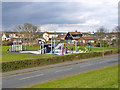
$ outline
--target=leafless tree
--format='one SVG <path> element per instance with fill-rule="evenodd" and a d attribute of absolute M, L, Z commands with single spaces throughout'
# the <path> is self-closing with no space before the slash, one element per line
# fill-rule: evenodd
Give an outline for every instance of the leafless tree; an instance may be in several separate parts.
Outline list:
<path fill-rule="evenodd" d="M 113 32 L 116 32 L 116 36 L 117 38 L 116 42 L 118 42 L 118 46 L 120 47 L 120 26 L 119 25 L 117 26 L 113 29 Z"/>
<path fill-rule="evenodd" d="M 19 33 L 23 34 L 24 36 L 23 42 L 27 41 L 27 43 L 30 43 L 28 44 L 33 43 L 35 35 L 36 32 L 37 34 L 37 26 L 35 26 L 29 23 L 26 23 L 22 25 L 17 25 L 15 29 L 13 29 Z"/>
<path fill-rule="evenodd" d="M 108 30 L 102 26 L 97 30 L 98 36 L 97 34 L 97 39 L 98 39 L 100 43 L 100 47 L 102 47 L 103 42 L 104 44 L 103 40 L 105 36 L 105 34 Z"/>

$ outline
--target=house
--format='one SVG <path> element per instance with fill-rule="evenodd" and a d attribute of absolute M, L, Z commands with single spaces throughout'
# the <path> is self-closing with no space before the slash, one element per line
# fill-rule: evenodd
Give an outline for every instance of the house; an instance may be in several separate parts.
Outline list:
<path fill-rule="evenodd" d="M 15 33 L 11 33 L 10 35 L 9 33 L 9 38 L 12 38 L 10 39 L 14 41 L 19 40 L 23 40 L 21 39 L 25 38 L 24 34 Z"/>
<path fill-rule="evenodd" d="M 109 41 L 118 40 L 118 33 L 112 32 L 110 33 L 105 33 L 105 35 L 103 39 L 105 41 Z"/>
<path fill-rule="evenodd" d="M 59 35 L 55 32 L 46 32 L 43 34 L 43 38 L 47 41 L 51 40 L 53 38 L 57 38 L 58 36 Z"/>
<path fill-rule="evenodd" d="M 82 32 L 82 37 L 86 37 L 90 34 L 89 33 L 85 32 Z"/>
<path fill-rule="evenodd" d="M 98 40 L 96 40 L 95 37 L 83 37 L 85 38 L 82 37 L 78 39 L 78 42 L 83 43 L 94 43 Z"/>
<path fill-rule="evenodd" d="M 83 43 L 88 43 L 88 40 L 84 39 L 86 38 L 80 37 L 78 40 L 78 42 Z"/>
<path fill-rule="evenodd" d="M 78 39 L 82 37 L 82 33 L 75 31 L 77 32 L 68 32 L 65 37 L 65 41 L 66 39 L 68 43 L 75 42 L 73 41 L 78 41 Z"/>
<path fill-rule="evenodd" d="M 97 39 L 96 38 L 92 36 L 87 36 L 89 37 L 84 37 L 84 39 L 85 39 L 87 43 L 93 43 L 97 42 Z"/>
<path fill-rule="evenodd" d="M 9 41 L 10 39 L 8 35 L 4 33 L 3 33 L 2 37 L 2 41 Z"/>
<path fill-rule="evenodd" d="M 39 44 L 42 42 L 45 42 L 45 39 L 44 39 L 42 34 L 38 35 L 37 34 L 36 39 Z"/>
<path fill-rule="evenodd" d="M 61 40 L 65 40 L 66 33 L 56 33 L 58 34 L 58 38 L 56 39 Z"/>

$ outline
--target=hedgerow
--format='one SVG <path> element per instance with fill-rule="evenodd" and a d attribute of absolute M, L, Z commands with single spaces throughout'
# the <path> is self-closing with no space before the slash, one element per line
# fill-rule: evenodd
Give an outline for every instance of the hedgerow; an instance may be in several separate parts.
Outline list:
<path fill-rule="evenodd" d="M 3 62 L 2 65 L 2 71 L 5 72 L 15 70 L 23 69 L 28 68 L 41 66 L 48 65 L 52 64 L 65 62 L 70 61 L 78 60 L 83 59 L 95 57 L 99 57 L 103 55 L 103 52 L 91 52 L 89 53 L 84 53 L 74 54 L 64 55 L 49 57 L 42 58 L 32 59 L 23 60 L 15 61 Z M 104 52 L 104 56 L 105 55 L 115 54 L 118 53 L 118 50 L 112 50 Z"/>

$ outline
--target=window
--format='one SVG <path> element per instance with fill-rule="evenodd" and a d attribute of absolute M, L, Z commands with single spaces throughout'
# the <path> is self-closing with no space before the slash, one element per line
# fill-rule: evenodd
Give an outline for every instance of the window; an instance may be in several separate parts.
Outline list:
<path fill-rule="evenodd" d="M 83 43 L 85 43 L 85 40 L 83 40 Z"/>

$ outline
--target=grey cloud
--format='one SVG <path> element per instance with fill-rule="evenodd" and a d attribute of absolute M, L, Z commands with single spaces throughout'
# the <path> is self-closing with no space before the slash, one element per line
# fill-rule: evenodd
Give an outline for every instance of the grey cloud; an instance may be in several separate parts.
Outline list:
<path fill-rule="evenodd" d="M 2 8 L 3 10 L 2 14 L 3 16 L 2 18 L 3 26 L 8 26 L 12 25 L 23 24 L 27 22 L 30 23 L 37 25 L 46 24 L 82 24 L 86 22 L 87 20 L 92 19 L 96 19 L 102 21 L 103 26 L 104 25 L 106 24 L 107 27 L 111 27 L 107 25 L 113 24 L 118 22 L 117 21 L 116 18 L 109 18 L 116 14 L 116 8 L 113 9 L 113 12 L 108 11 L 111 10 L 113 6 L 110 7 L 106 5 L 102 6 L 92 7 L 86 5 L 88 4 L 84 4 L 80 2 L 71 2 L 67 3 L 63 2 L 20 2 L 22 3 L 16 2 L 3 2 Z M 91 14 L 87 16 L 82 18 L 78 18 L 78 17 L 83 15 L 83 17 L 85 13 L 91 13 Z M 98 27 L 96 26 L 90 27 L 93 28 Z M 99 26 L 101 25 L 97 25 Z"/>

